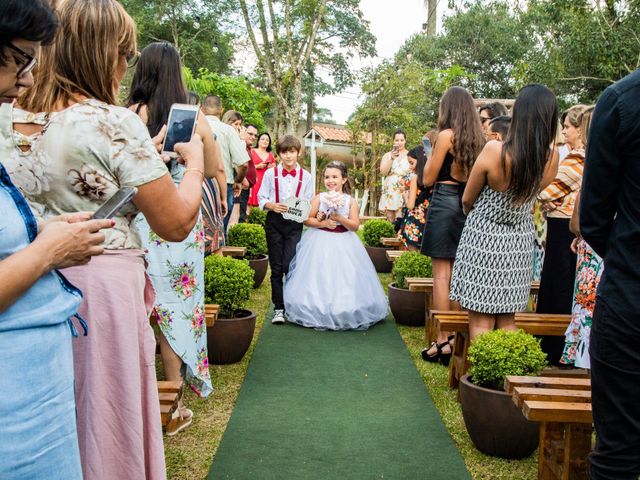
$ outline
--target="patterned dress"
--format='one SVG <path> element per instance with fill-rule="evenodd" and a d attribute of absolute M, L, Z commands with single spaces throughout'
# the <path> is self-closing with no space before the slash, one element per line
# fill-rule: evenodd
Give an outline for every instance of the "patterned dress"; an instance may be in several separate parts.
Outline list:
<path fill-rule="evenodd" d="M 382 192 L 378 207 L 380 211 L 395 211 L 401 209 L 404 203 L 403 198 L 403 194 L 405 190 L 405 183 L 404 179 L 411 171 L 411 167 L 408 160 L 406 150 L 393 160 L 389 174 L 382 180 Z M 383 160 L 390 157 L 391 153 L 386 153 Z"/>
<path fill-rule="evenodd" d="M 422 189 L 419 188 L 418 194 L 415 201 L 415 207 L 412 209 L 406 209 L 401 227 L 400 234 L 402 241 L 405 246 L 412 246 L 420 248 L 425 225 L 425 215 L 428 206 L 431 189 L 427 187 Z"/>
<path fill-rule="evenodd" d="M 532 218 L 533 200 L 520 205 L 514 205 L 509 195 L 485 186 L 466 220 L 455 259 L 451 282 L 450 300 L 459 301 L 462 307 L 477 312 L 491 314 L 509 313 L 523 311 L 526 307 L 530 292 L 533 270 L 534 240 L 534 228 Z"/>
<path fill-rule="evenodd" d="M 582 238 L 578 243 L 578 259 L 574 291 L 574 298 L 572 310 L 572 319 L 565 334 L 565 347 L 560 360 L 561 364 L 572 365 L 581 368 L 590 368 L 589 345 L 589 340 L 596 297 L 597 288 L 604 269 L 604 265 L 602 260 Z"/>
<path fill-rule="evenodd" d="M 140 214 L 135 221 L 147 251 L 148 271 L 156 291 L 156 305 L 154 309 L 154 316 L 162 332 L 174 351 L 183 361 L 186 367 L 185 380 L 196 393 L 202 397 L 208 396 L 213 391 L 209 374 L 206 327 L 204 312 L 204 257 L 205 239 L 204 226 L 201 215 L 189 236 L 181 242 L 166 242 L 151 230 L 144 216 Z M 170 172 L 175 183 L 179 184 L 185 172 L 185 167 L 175 162 L 170 163 Z"/>

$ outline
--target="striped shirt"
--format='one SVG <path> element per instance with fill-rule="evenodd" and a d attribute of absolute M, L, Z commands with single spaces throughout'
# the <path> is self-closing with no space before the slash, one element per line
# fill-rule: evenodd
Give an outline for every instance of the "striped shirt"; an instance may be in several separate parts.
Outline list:
<path fill-rule="evenodd" d="M 584 149 L 574 149 L 560 162 L 557 175 L 551 184 L 544 189 L 537 197 L 544 203 L 553 204 L 556 208 L 547 213 L 547 217 L 556 218 L 570 218 L 573 212 L 577 194 L 580 188 L 583 174 L 585 153 Z"/>

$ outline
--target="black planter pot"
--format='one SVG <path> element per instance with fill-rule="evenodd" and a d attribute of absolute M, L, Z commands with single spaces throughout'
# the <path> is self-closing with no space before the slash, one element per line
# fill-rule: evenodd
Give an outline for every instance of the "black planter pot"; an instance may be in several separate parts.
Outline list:
<path fill-rule="evenodd" d="M 539 436 L 539 425 L 526 419 L 519 408 L 513 403 L 511 395 L 504 392 L 485 388 L 477 386 L 470 382 L 468 374 L 460 379 L 459 390 L 461 407 L 466 428 L 476 448 L 487 455 L 510 459 L 520 459 L 530 456 L 538 446 Z"/>
<path fill-rule="evenodd" d="M 377 273 L 387 273 L 391 272 L 392 266 L 392 262 L 387 259 L 386 255 L 386 251 L 393 249 L 390 247 L 372 247 L 365 245 L 365 249 L 367 252 L 375 268 Z"/>
<path fill-rule="evenodd" d="M 395 283 L 388 284 L 388 295 L 390 310 L 398 324 L 409 326 L 425 326 L 425 292 L 412 292 L 407 289 L 398 288 Z"/>
<path fill-rule="evenodd" d="M 256 314 L 249 310 L 236 310 L 234 318 L 223 318 L 219 315 L 213 326 L 207 328 L 208 352 L 209 363 L 218 365 L 235 363 L 241 360 L 250 346 L 255 330 Z"/>
<path fill-rule="evenodd" d="M 260 255 L 260 257 L 255 259 L 248 259 L 249 265 L 254 271 L 254 282 L 253 287 L 254 289 L 259 288 L 265 278 L 269 263 L 268 262 L 268 255 Z"/>

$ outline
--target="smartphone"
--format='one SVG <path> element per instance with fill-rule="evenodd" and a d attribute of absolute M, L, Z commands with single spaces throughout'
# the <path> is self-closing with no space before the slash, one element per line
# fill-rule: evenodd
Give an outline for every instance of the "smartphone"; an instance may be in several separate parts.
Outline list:
<path fill-rule="evenodd" d="M 199 110 L 199 106 L 184 104 L 172 104 L 167 123 L 167 130 L 162 149 L 162 153 L 173 157 L 177 156 L 174 149 L 176 143 L 189 142 L 194 134 Z"/>
<path fill-rule="evenodd" d="M 137 192 L 137 188 L 133 187 L 122 187 L 95 212 L 93 216 L 94 219 L 109 219 L 113 217 L 128 203 L 133 199 Z"/>
<path fill-rule="evenodd" d="M 422 142 L 423 142 L 424 153 L 425 153 L 426 158 L 429 158 L 431 154 L 432 148 L 432 146 L 430 140 L 427 138 L 423 138 Z"/>

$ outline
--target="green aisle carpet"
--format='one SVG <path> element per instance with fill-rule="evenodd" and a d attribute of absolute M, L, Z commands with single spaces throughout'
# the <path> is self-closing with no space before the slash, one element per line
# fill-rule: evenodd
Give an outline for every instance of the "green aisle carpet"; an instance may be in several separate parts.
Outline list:
<path fill-rule="evenodd" d="M 387 320 L 365 332 L 337 332 L 317 331 L 288 324 L 278 326 L 266 321 L 255 350 L 237 402 L 210 471 L 208 479 L 302 480 L 307 479 L 435 479 L 458 480 L 470 478 L 459 453 L 445 428 L 392 320 Z"/>

